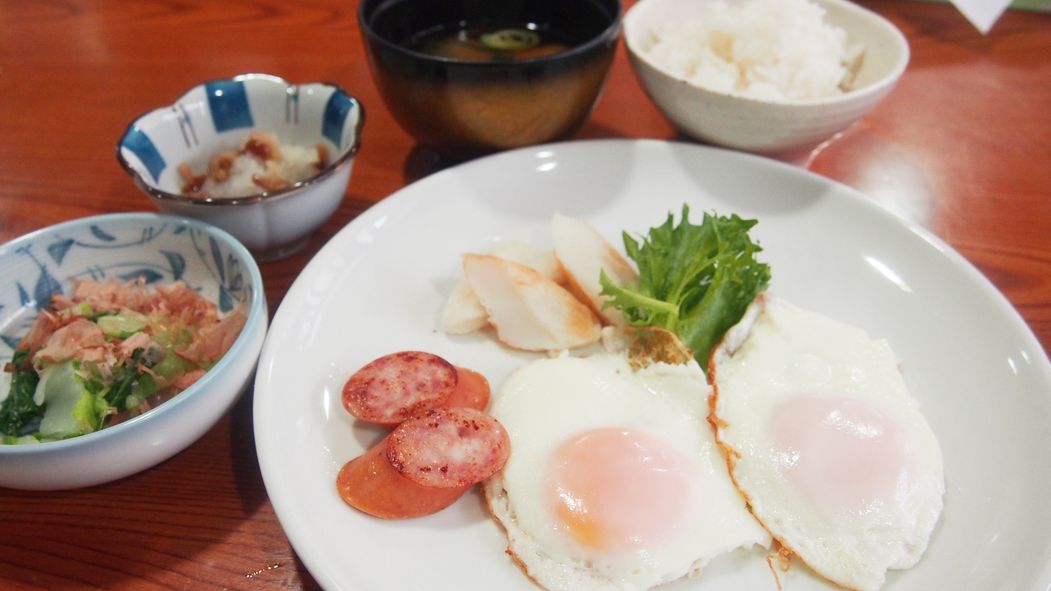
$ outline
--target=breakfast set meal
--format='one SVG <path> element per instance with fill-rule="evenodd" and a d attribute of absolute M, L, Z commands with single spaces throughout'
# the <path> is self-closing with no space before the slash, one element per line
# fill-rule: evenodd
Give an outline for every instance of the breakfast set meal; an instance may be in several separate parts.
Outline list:
<path fill-rule="evenodd" d="M 506 533 L 508 553 L 532 581 L 549 590 L 644 589 L 698 574 L 713 558 L 739 548 L 766 547 L 773 578 L 796 558 L 820 576 L 847 589 L 874 591 L 882 587 L 887 569 L 906 569 L 919 562 L 941 513 L 945 488 L 940 445 L 905 386 L 897 360 L 886 341 L 870 339 L 863 330 L 796 307 L 768 291 L 770 268 L 755 258 L 762 250 L 747 234 L 758 221 L 707 214 L 700 225 L 690 224 L 686 205 L 677 224 L 673 216 L 638 239 L 624 232 L 625 258 L 587 223 L 555 212 L 552 221 L 552 251 L 509 242 L 487 254 L 463 254 L 464 280 L 450 292 L 440 322 L 451 336 L 489 330 L 504 347 L 547 354 L 516 369 L 489 402 L 487 381 L 479 395 L 458 395 L 457 367 L 438 356 L 414 350 L 380 357 L 354 373 L 343 388 L 343 406 L 354 416 L 395 430 L 340 471 L 335 483 L 346 504 L 380 518 L 416 517 L 441 510 L 478 482 L 490 513 Z M 454 411 L 474 416 L 472 427 L 448 428 Z"/>
<path fill-rule="evenodd" d="M 641 590 L 699 575 L 714 558 L 740 549 L 763 548 L 776 585 L 795 557 L 820 577 L 850 590 L 877 591 L 889 569 L 906 569 L 919 562 L 941 513 L 945 486 L 939 443 L 908 392 L 890 345 L 856 328 L 792 305 L 769 291 L 771 268 L 756 257 L 763 250 L 748 234 L 758 220 L 705 213 L 697 226 L 682 212 L 639 237 L 624 231 L 622 253 L 584 220 L 553 212 L 550 250 L 509 241 L 486 253 L 461 252 L 463 276 L 444 300 L 439 329 L 451 338 L 492 334 L 501 348 L 536 354 L 494 391 L 482 373 L 419 349 L 389 352 L 350 373 L 339 395 L 344 412 L 384 434 L 356 457 L 344 458 L 332 485 L 347 507 L 379 519 L 411 519 L 439 513 L 475 489 L 506 537 L 507 553 L 531 581 L 550 591 Z M 120 164 L 163 212 L 203 219 L 227 230 L 261 261 L 285 257 L 300 248 L 342 201 L 360 139 L 363 111 L 357 101 L 332 84 L 296 85 L 262 74 L 200 84 L 168 107 L 137 118 L 117 145 Z M 536 23 L 454 20 L 406 33 L 401 13 L 417 15 L 409 3 L 364 1 L 359 15 L 382 96 L 404 127 L 437 151 L 458 158 L 564 137 L 579 127 L 599 96 L 619 34 L 620 4 L 595 1 L 584 8 L 590 28 L 582 38 Z M 47 444 L 99 431 L 147 412 L 195 384 L 231 349 L 247 323 L 241 305 L 225 314 L 182 282 L 155 286 L 138 276 L 124 281 L 76 279 L 70 296 L 58 289 L 26 334 L 19 336 L 0 395 L 0 432 L 3 445 Z M 711 0 L 695 18 L 669 20 L 628 45 L 638 78 L 663 111 L 662 92 L 646 63 L 674 79 L 678 92 L 710 91 L 763 104 L 793 105 L 851 94 L 873 57 L 868 47 L 825 19 L 826 7 L 807 0 Z M 440 67 L 463 73 L 469 93 L 454 92 L 460 73 L 420 81 L 409 75 Z M 509 111 L 499 111 L 509 80 L 531 84 L 514 91 Z M 441 95 L 465 101 L 451 124 Z M 669 120 L 692 135 L 695 128 L 669 113 Z M 536 14 L 563 14 L 556 2 Z M 846 118 L 816 132 L 827 137 Z M 407 51 L 412 60 L 383 62 Z"/>

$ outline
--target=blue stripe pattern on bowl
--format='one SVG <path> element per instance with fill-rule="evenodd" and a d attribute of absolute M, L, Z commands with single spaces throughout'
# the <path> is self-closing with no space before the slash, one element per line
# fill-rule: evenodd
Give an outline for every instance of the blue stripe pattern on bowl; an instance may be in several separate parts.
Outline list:
<path fill-rule="evenodd" d="M 136 155 L 136 156 L 148 170 L 155 182 L 166 167 L 166 162 L 150 138 L 142 130 L 137 127 L 132 127 L 125 136 L 121 145 Z"/>
<path fill-rule="evenodd" d="M 246 89 L 243 81 L 235 80 L 225 80 L 206 83 L 205 89 L 215 130 L 221 132 L 233 129 L 254 127 L 254 122 L 249 106 Z"/>
<path fill-rule="evenodd" d="M 326 104 L 322 124 L 322 134 L 340 149 L 343 148 L 342 138 L 344 124 L 347 116 L 354 106 L 354 100 L 337 88 L 332 94 Z"/>

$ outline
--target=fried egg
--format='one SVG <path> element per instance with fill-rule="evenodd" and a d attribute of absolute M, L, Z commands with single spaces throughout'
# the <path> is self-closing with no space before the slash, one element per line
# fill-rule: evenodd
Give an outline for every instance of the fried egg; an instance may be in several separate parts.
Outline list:
<path fill-rule="evenodd" d="M 908 569 L 920 560 L 941 512 L 945 487 L 941 452 L 935 436 L 905 385 L 897 360 L 886 340 L 872 340 L 863 330 L 796 307 L 769 294 L 759 294 L 740 323 L 731 329 L 711 356 L 709 374 L 715 387 L 711 418 L 718 440 L 728 453 L 731 476 L 757 518 L 781 545 L 820 575 L 841 586 L 862 591 L 875 591 L 884 584 L 886 569 Z"/>
<path fill-rule="evenodd" d="M 712 558 L 740 547 L 770 546 L 770 536 L 747 511 L 744 499 L 734 487 L 707 417 L 710 388 L 701 369 L 693 360 L 680 366 L 657 362 L 636 372 L 622 355 L 598 354 L 585 358 L 564 356 L 535 361 L 516 370 L 504 385 L 490 412 L 508 430 L 512 452 L 503 470 L 485 483 L 485 495 L 491 511 L 508 533 L 508 551 L 536 583 L 550 590 L 641 590 L 698 573 Z"/>

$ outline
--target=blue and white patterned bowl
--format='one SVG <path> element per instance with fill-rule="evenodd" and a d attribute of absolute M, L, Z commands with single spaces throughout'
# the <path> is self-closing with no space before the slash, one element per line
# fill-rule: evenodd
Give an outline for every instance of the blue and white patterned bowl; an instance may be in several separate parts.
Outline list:
<path fill-rule="evenodd" d="M 0 247 L 0 367 L 11 359 L 17 344 L 54 293 L 71 293 L 74 279 L 129 280 L 143 275 L 149 285 L 167 285 L 179 279 L 227 313 L 241 303 L 248 315 L 245 328 L 225 356 L 195 384 L 168 401 L 136 417 L 103 430 L 62 441 L 23 445 L 0 445 L 0 486 L 36 490 L 54 490 L 84 487 L 119 479 L 150 467 L 178 453 L 203 435 L 229 410 L 251 381 L 268 326 L 268 312 L 260 271 L 250 252 L 229 234 L 213 226 L 191 219 L 148 213 L 129 213 L 97 216 L 62 223 L 27 234 Z M 4 374 L 0 386 L 6 397 L 10 374 Z"/>
<path fill-rule="evenodd" d="M 148 113 L 131 122 L 115 149 L 121 166 L 162 212 L 201 219 L 230 232 L 261 261 L 285 257 L 302 247 L 317 228 L 329 218 L 343 199 L 350 177 L 353 159 L 359 148 L 365 112 L 359 102 L 337 86 L 323 83 L 291 84 L 279 78 L 262 74 L 248 74 L 195 86 L 173 104 Z M 282 143 L 304 146 L 327 145 L 332 162 L 316 176 L 288 187 L 244 198 L 228 199 L 191 198 L 181 194 L 183 179 L 178 168 L 185 162 L 193 171 L 203 171 L 218 152 L 237 149 L 246 135 L 257 128 L 275 133 Z"/>

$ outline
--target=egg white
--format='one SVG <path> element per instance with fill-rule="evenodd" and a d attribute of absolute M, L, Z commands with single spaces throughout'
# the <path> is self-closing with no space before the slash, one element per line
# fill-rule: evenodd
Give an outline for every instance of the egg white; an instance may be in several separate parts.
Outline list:
<path fill-rule="evenodd" d="M 712 558 L 740 547 L 771 544 L 770 536 L 748 512 L 743 498 L 730 480 L 725 461 L 707 418 L 710 388 L 701 369 L 694 361 L 682 366 L 657 363 L 636 372 L 620 355 L 601 354 L 583 358 L 561 357 L 536 361 L 519 369 L 507 380 L 490 410 L 509 432 L 512 452 L 505 468 L 484 485 L 490 510 L 507 531 L 510 553 L 534 581 L 551 591 L 620 590 L 642 590 L 686 576 L 695 576 Z M 697 477 L 695 506 L 669 536 L 628 553 L 604 553 L 582 546 L 560 529 L 550 507 L 550 495 L 544 492 L 544 475 L 551 456 L 560 444 L 576 434 L 606 427 L 616 427 L 640 431 L 655 437 L 691 459 L 690 473 Z"/>
<path fill-rule="evenodd" d="M 824 578 L 852 590 L 875 591 L 884 584 L 886 570 L 912 567 L 922 557 L 943 506 L 945 487 L 941 451 L 936 438 L 907 389 L 896 358 L 885 340 L 873 340 L 862 330 L 798 308 L 769 294 L 761 294 L 713 353 L 709 371 L 715 387 L 712 419 L 719 441 L 729 452 L 731 475 L 759 521 L 783 545 Z M 855 446 L 861 452 L 855 460 L 849 456 Z"/>

